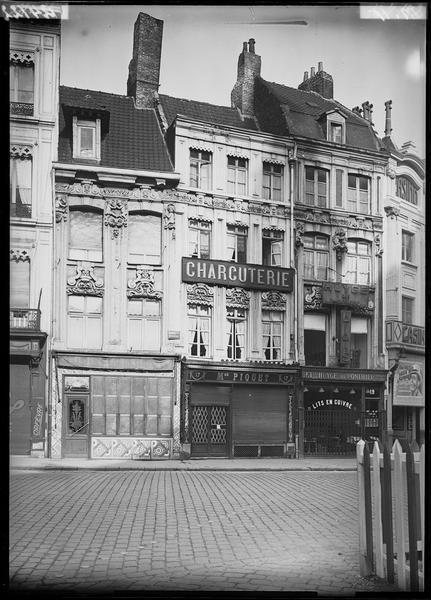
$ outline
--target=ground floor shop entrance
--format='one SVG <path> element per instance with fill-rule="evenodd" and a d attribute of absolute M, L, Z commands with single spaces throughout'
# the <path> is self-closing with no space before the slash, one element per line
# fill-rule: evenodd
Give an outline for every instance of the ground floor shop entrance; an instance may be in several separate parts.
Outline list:
<path fill-rule="evenodd" d="M 227 406 L 192 406 L 192 454 L 196 456 L 226 456 L 228 452 L 227 440 L 228 410 Z"/>

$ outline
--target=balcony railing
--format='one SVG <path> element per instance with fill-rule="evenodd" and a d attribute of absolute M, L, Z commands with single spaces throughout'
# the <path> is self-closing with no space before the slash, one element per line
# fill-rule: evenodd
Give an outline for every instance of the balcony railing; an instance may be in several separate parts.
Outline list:
<path fill-rule="evenodd" d="M 41 311 L 38 309 L 16 308 L 10 308 L 10 329 L 22 329 L 40 331 L 40 319 Z"/>

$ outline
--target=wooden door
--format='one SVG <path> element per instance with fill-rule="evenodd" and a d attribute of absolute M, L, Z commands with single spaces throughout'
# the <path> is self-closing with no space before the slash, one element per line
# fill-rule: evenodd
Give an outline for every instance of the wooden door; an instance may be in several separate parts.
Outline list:
<path fill-rule="evenodd" d="M 9 409 L 10 419 L 10 453 L 13 455 L 29 455 L 31 448 L 30 435 L 31 437 L 31 423 L 30 400 L 31 391 L 30 382 L 30 372 L 28 364 L 10 364 L 10 405 Z"/>
<path fill-rule="evenodd" d="M 63 424 L 64 422 L 63 457 L 77 457 L 88 458 L 89 454 L 89 394 L 65 394 Z"/>

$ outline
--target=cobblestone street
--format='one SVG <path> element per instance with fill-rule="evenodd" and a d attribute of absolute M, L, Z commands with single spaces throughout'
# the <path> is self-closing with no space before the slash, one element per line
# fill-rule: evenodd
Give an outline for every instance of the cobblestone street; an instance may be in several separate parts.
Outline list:
<path fill-rule="evenodd" d="M 356 472 L 153 472 L 12 471 L 10 486 L 10 585 L 12 590 L 65 590 L 87 592 L 136 590 L 315 591 L 322 595 L 352 595 L 357 591 L 384 591 L 390 589 L 382 584 L 359 577 L 358 554 Z"/>

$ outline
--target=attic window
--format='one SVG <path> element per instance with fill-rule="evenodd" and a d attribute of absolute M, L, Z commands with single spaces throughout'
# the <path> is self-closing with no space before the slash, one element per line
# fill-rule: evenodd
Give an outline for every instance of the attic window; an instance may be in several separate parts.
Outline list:
<path fill-rule="evenodd" d="M 331 122 L 330 125 L 330 140 L 337 143 L 341 144 L 342 142 L 342 130 L 343 126 L 339 123 L 335 123 Z"/>
<path fill-rule="evenodd" d="M 101 118 L 90 120 L 85 120 L 79 119 L 76 115 L 73 118 L 73 158 L 96 160 L 100 161 Z"/>

